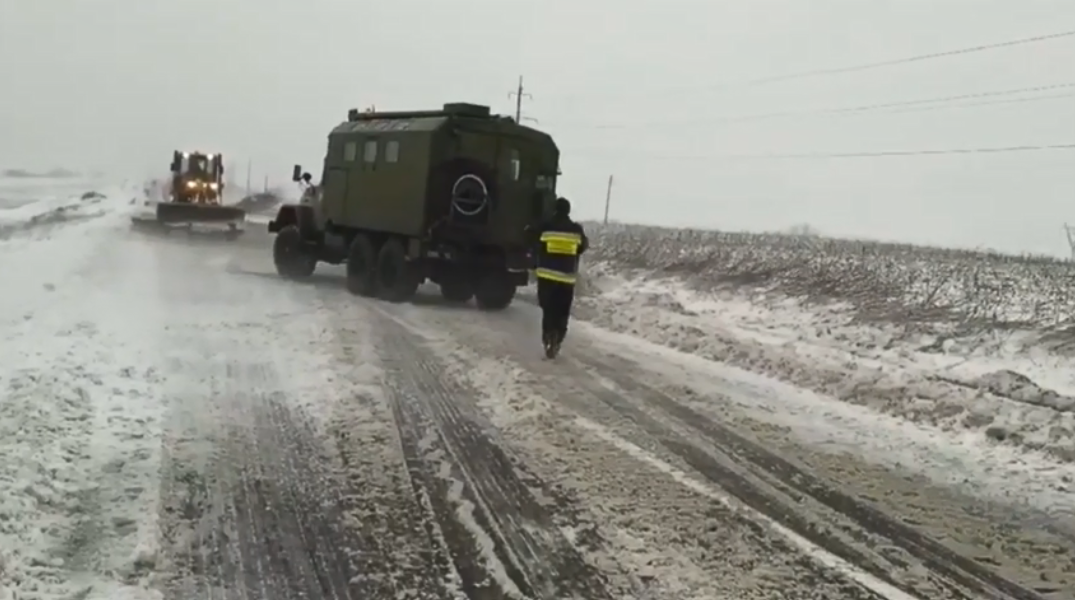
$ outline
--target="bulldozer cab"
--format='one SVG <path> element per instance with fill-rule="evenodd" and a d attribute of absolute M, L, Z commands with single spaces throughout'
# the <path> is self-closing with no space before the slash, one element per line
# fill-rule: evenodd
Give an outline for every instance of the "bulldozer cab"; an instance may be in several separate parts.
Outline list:
<path fill-rule="evenodd" d="M 221 154 L 206 154 L 198 152 L 180 152 L 176 151 L 173 157 L 172 170 L 173 174 L 186 180 L 204 183 L 212 183 L 219 184 L 223 176 L 223 163 Z"/>

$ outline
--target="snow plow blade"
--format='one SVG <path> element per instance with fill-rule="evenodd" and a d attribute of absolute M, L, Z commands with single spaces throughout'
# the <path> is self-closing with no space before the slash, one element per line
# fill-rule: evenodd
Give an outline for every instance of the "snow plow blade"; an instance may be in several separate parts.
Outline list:
<path fill-rule="evenodd" d="M 187 203 L 159 203 L 156 208 L 156 220 L 162 224 L 205 223 L 241 223 L 245 220 L 246 212 L 241 208 L 229 206 Z"/>

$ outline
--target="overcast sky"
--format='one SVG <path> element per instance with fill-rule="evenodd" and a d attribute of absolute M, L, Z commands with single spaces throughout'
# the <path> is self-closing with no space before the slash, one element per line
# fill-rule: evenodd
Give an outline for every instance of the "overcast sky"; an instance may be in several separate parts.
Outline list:
<path fill-rule="evenodd" d="M 580 216 L 600 217 L 608 174 L 615 174 L 612 217 L 623 221 L 771 231 L 806 222 L 827 234 L 1066 254 L 1061 225 L 1075 219 L 1075 151 L 894 158 L 730 160 L 729 155 L 862 152 L 1075 143 L 1075 98 L 921 111 L 871 111 L 853 116 L 805 116 L 732 122 L 726 119 L 753 114 L 843 107 L 1075 82 L 1075 38 L 859 72 L 755 86 L 722 86 L 761 77 L 858 64 L 1075 29 L 1075 4 L 1068 0 L 774 0 L 729 1 L 483 0 L 362 2 L 339 0 L 181 0 L 0 0 L 0 166 L 98 168 L 125 175 L 153 175 L 167 168 L 172 149 L 222 150 L 244 170 L 251 159 L 256 181 L 266 174 L 285 182 L 295 161 L 319 173 L 327 131 L 352 107 L 431 108 L 450 100 L 485 103 L 504 113 L 514 110 L 508 93 L 522 73 L 529 93 L 523 111 L 556 136 L 563 154 L 561 192 L 572 199 Z"/>

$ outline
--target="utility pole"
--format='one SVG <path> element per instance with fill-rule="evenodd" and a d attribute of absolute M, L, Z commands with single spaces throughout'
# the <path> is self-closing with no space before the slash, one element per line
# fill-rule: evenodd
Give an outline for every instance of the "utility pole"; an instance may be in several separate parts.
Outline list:
<path fill-rule="evenodd" d="M 522 117 L 522 101 L 524 96 L 530 99 L 533 98 L 531 94 L 524 92 L 523 80 L 523 76 L 520 75 L 518 81 L 517 89 L 513 92 L 509 92 L 508 97 L 510 98 L 514 97 L 516 101 L 516 106 L 515 119 L 517 123 L 521 123 Z"/>
<path fill-rule="evenodd" d="M 246 181 L 246 187 L 245 196 L 249 197 L 251 193 L 251 178 L 252 160 L 248 158 L 247 174 Z"/>
<path fill-rule="evenodd" d="M 1075 226 L 1069 225 L 1065 223 L 1064 227 L 1067 237 L 1069 245 L 1071 252 L 1071 259 L 1075 261 Z"/>
<path fill-rule="evenodd" d="M 603 224 L 608 225 L 612 188 L 613 184 L 614 176 L 610 174 L 608 178 L 606 193 L 606 200 L 605 204 Z"/>

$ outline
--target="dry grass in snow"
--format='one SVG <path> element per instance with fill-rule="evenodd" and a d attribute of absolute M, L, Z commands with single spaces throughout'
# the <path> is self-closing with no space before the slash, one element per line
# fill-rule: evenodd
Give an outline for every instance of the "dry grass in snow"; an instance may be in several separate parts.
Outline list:
<path fill-rule="evenodd" d="M 796 385 L 917 421 L 978 430 L 994 439 L 1042 450 L 1075 462 L 1075 398 L 1063 388 L 1075 388 L 1075 295 L 1075 264 L 1057 260 L 825 238 L 665 229 L 645 226 L 586 224 L 593 245 L 585 260 L 578 315 L 599 325 L 783 379 Z"/>
<path fill-rule="evenodd" d="M 588 231 L 594 243 L 588 258 L 629 270 L 645 271 L 660 270 L 662 274 L 683 276 L 701 289 L 733 288 L 777 293 L 814 302 L 837 301 L 850 304 L 858 321 L 894 323 L 909 329 L 956 337 L 1001 329 L 1022 329 L 1040 332 L 1060 350 L 1075 351 L 1075 263 L 1048 258 L 1027 257 L 872 242 L 773 234 L 730 233 L 623 225 L 602 226 L 589 224 Z"/>

